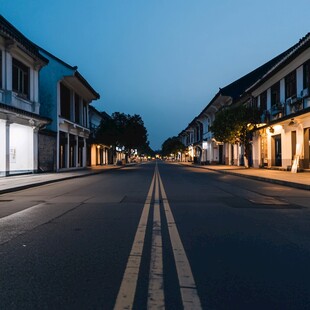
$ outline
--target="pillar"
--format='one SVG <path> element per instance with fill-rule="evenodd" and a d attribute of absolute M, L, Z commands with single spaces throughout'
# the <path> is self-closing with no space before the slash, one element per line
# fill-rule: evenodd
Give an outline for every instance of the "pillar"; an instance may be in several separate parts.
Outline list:
<path fill-rule="evenodd" d="M 67 133 L 67 139 L 66 152 L 65 156 L 66 164 L 66 168 L 69 168 L 70 166 L 70 135 L 71 134 Z"/>
<path fill-rule="evenodd" d="M 5 156 L 4 171 L 6 176 L 10 174 L 10 124 L 12 124 L 8 121 L 6 121 L 5 126 Z"/>
<path fill-rule="evenodd" d="M 79 153 L 78 155 L 79 149 L 79 137 L 77 136 L 75 136 L 76 145 L 75 148 L 75 167 L 76 167 L 80 166 L 78 164 L 78 157 Z"/>
<path fill-rule="evenodd" d="M 85 167 L 86 167 L 86 140 L 87 139 L 83 138 L 83 153 L 82 166 Z"/>
<path fill-rule="evenodd" d="M 35 128 L 33 130 L 33 172 L 37 172 L 38 170 L 38 130 L 39 129 Z"/>

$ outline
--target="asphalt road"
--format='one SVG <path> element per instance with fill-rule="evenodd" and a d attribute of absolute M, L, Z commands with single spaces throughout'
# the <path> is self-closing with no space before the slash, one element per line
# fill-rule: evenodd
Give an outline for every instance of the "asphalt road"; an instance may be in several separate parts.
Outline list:
<path fill-rule="evenodd" d="M 124 308 L 151 309 L 247 309 L 310 309 L 310 192 L 201 169 L 154 161 L 149 163 L 107 172 L 101 174 L 47 185 L 0 196 L 0 309 L 120 309 Z"/>

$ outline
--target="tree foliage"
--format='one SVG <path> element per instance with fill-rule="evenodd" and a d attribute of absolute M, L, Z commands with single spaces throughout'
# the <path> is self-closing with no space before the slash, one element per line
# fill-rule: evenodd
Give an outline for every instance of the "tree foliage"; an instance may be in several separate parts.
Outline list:
<path fill-rule="evenodd" d="M 162 145 L 162 154 L 163 156 L 167 156 L 171 154 L 178 154 L 176 153 L 185 151 L 186 147 L 184 145 L 179 139 L 178 137 L 174 136 L 175 137 L 171 137 L 166 140 L 165 141 Z"/>
<path fill-rule="evenodd" d="M 216 114 L 215 119 L 211 127 L 214 137 L 217 141 L 231 143 L 239 143 L 245 146 L 246 154 L 252 132 L 256 125 L 259 121 L 259 114 L 257 109 L 241 105 L 236 107 L 223 109 Z"/>
<path fill-rule="evenodd" d="M 137 115 L 131 115 L 118 112 L 114 112 L 110 118 L 103 119 L 96 133 L 96 138 L 97 143 L 103 143 L 101 144 L 111 145 L 115 148 L 116 147 L 124 148 L 129 155 L 131 149 L 137 149 L 145 147 L 148 143 L 147 138 L 148 134 L 141 116 Z"/>

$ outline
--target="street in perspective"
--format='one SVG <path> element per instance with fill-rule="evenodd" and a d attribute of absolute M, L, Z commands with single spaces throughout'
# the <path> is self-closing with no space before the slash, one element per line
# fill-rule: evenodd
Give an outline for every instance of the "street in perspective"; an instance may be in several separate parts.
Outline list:
<path fill-rule="evenodd" d="M 202 167 L 158 160 L 153 160 L 141 164 L 126 166 L 83 177 L 70 179 L 0 195 L 1 265 L 0 263 L 0 309 L 212 309 L 308 309 L 310 304 L 310 271 L 308 264 L 310 257 L 310 241 L 308 237 L 310 228 L 309 191 L 206 169 Z"/>
<path fill-rule="evenodd" d="M 0 310 L 89 310 L 162 309 L 183 310 L 310 310 L 310 49 L 309 0 L 279 2 L 264 0 L 248 3 L 244 1 L 141 1 L 73 0 L 33 1 L 0 1 Z"/>

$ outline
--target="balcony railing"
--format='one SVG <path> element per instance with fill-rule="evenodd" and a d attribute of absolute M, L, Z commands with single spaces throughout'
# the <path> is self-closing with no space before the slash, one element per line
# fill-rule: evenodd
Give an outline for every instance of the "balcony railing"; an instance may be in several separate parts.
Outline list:
<path fill-rule="evenodd" d="M 308 97 L 299 97 L 293 96 L 295 97 L 288 98 L 284 103 L 280 103 L 280 102 L 274 105 L 272 105 L 271 109 L 266 110 L 262 111 L 260 118 L 262 123 L 267 123 L 267 124 L 271 121 L 279 119 L 288 115 L 293 114 L 302 110 L 310 106 L 310 98 Z"/>
<path fill-rule="evenodd" d="M 39 110 L 40 104 L 37 102 L 33 102 L 20 96 L 16 93 L 12 91 L 5 91 L 2 95 L 2 99 L 4 103 L 23 110 L 34 113 L 39 114 Z"/>

